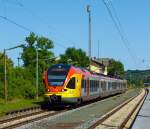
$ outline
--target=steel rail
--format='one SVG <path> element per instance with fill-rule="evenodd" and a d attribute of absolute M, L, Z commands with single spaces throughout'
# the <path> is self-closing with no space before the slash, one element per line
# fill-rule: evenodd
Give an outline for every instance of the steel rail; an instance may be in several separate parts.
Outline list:
<path fill-rule="evenodd" d="M 128 114 L 128 116 L 125 118 L 125 120 L 121 123 L 120 127 L 118 129 L 123 129 L 133 114 L 136 110 L 138 108 L 141 102 L 142 102 L 142 103 L 139 109 L 138 109 L 138 113 L 142 106 L 146 98 L 148 93 L 148 89 L 145 90 L 145 95 L 139 101 L 135 106 L 132 111 Z M 134 118 L 135 119 L 136 117 Z M 142 101 L 142 100 L 144 100 Z M 137 115 L 137 114 L 136 114 Z M 131 125 L 130 125 L 131 126 Z"/>
<path fill-rule="evenodd" d="M 34 107 L 30 107 L 17 110 L 13 110 L 5 113 L 5 114 L 4 118 L 1 118 L 0 120 L 0 124 L 4 124 L 3 123 L 18 119 L 23 117 L 24 115 L 24 117 L 27 116 L 32 115 L 30 114 L 35 114 L 37 112 L 42 112 L 45 110 L 42 110 L 41 106 L 32 106 Z M 27 114 L 22 114 L 25 113 Z M 38 110 L 40 111 L 37 111 Z"/>
<path fill-rule="evenodd" d="M 53 112 L 49 112 L 49 114 L 45 114 L 45 115 L 43 114 L 42 116 L 38 116 L 35 118 L 30 118 L 32 119 L 22 121 L 15 124 L 7 125 L 9 126 L 2 128 L 4 129 L 8 129 L 18 127 L 26 124 L 30 122 L 32 122 L 43 119 L 49 117 L 56 115 L 60 113 L 62 113 L 66 111 L 81 107 L 83 107 L 96 101 L 99 101 L 99 100 L 97 100 L 93 101 L 95 100 L 91 101 L 90 101 L 81 105 L 80 105 L 73 107 L 68 107 L 65 109 L 59 109 L 62 111 L 55 110 L 55 112 L 51 113 Z M 8 119 L 9 120 L 5 120 L 2 122 L 1 120 L 0 124 L 2 123 L 13 122 L 13 121 L 22 119 L 27 118 L 31 116 L 35 116 L 34 115 L 36 116 L 37 114 L 41 114 L 47 111 L 43 110 L 41 111 L 32 113 L 24 114 L 24 115 Z M 129 101 L 130 101 L 135 98 L 133 97 L 128 100 Z M 118 95 L 113 95 L 112 97 L 115 96 L 120 96 Z M 11 113 L 9 114 L 14 113 L 13 111 L 11 112 L 9 112 Z M 107 98 L 111 97 L 110 96 L 109 97 L 105 97 Z M 101 99 L 100 101 L 102 100 L 105 98 Z M 54 111 L 52 110 L 51 110 L 49 111 Z M 127 103 L 126 100 L 125 102 Z M 15 113 L 16 112 L 17 112 L 16 110 Z M 1 125 L 0 127 L 1 129 Z"/>
<path fill-rule="evenodd" d="M 94 129 L 99 125 L 101 124 L 110 117 L 122 108 L 130 102 L 135 98 L 139 95 L 137 95 L 129 99 L 122 104 L 115 108 L 111 111 L 103 116 L 101 117 L 103 118 L 101 118 L 95 123 L 88 128 L 89 129 Z M 122 123 L 119 127 L 119 129 L 123 129 L 123 128 L 127 122 L 128 122 L 129 118 L 124 119 L 127 121 L 122 122 Z M 145 94 L 140 100 L 137 105 L 138 106 L 141 101 L 147 94 L 147 92 L 145 92 Z M 136 111 L 136 108 L 135 109 Z"/>
<path fill-rule="evenodd" d="M 9 125 L 6 127 L 2 129 L 8 129 L 18 127 L 22 125 L 24 125 L 30 122 L 32 122 L 46 118 L 60 113 L 70 110 L 75 109 L 81 107 L 83 107 L 89 104 L 99 101 L 103 100 L 107 98 L 115 96 L 119 96 L 120 94 L 118 95 L 114 95 L 100 99 L 101 100 L 97 99 L 99 100 L 96 99 L 91 101 L 87 101 L 87 102 L 80 105 L 76 105 L 72 106 L 74 107 L 70 106 L 64 109 L 59 109 L 62 111 L 56 111 L 56 109 L 54 113 L 50 113 L 42 116 L 39 116 L 35 118 L 31 118 L 30 120 L 26 120 L 22 122 L 17 123 L 12 125 Z M 25 118 L 39 114 L 41 114 L 49 110 L 40 110 L 42 111 L 39 111 L 35 112 L 22 115 L 13 117 L 11 118 L 9 118 L 5 120 L 0 120 L 0 124 L 5 124 L 3 123 L 11 122 L 21 119 Z M 27 109 L 20 109 L 22 110 L 17 110 L 11 111 L 5 114 L 8 114 L 6 115 L 12 114 L 10 115 L 14 114 L 17 114 L 19 112 L 27 111 Z M 37 108 L 32 107 L 30 108 L 29 109 L 33 110 Z M 50 110 L 50 111 L 54 111 L 52 110 Z M 0 128 L 1 129 L 1 126 Z"/>
<path fill-rule="evenodd" d="M 31 120 L 26 120 L 22 122 L 17 123 L 12 125 L 7 125 L 9 126 L 2 128 L 5 129 L 10 129 L 18 127 L 29 123 L 29 122 L 33 122 L 39 120 L 52 116 L 53 116 L 60 113 L 67 111 L 65 110 L 61 111 L 51 113 L 44 115 L 34 118 L 30 119 Z M 34 115 L 35 115 L 35 114 L 34 113 Z M 26 117 L 25 116 L 25 118 L 26 118 Z M 19 119 L 18 118 L 18 120 L 19 120 Z"/>

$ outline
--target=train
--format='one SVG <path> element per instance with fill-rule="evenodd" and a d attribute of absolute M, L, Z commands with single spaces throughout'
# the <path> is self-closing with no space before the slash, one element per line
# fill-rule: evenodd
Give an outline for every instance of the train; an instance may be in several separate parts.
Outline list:
<path fill-rule="evenodd" d="M 114 78 L 90 72 L 89 70 L 71 65 L 65 64 L 56 64 L 47 69 L 44 73 L 43 80 L 45 86 L 45 90 L 44 97 L 45 95 L 45 100 L 50 102 L 52 104 L 60 103 L 73 104 L 81 104 L 82 102 L 89 101 L 94 99 L 101 98 L 125 92 L 127 89 L 127 81 L 122 79 Z"/>

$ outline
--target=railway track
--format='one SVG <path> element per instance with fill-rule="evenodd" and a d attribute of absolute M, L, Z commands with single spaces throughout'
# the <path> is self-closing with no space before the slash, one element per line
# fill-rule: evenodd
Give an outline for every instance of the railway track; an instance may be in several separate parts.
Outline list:
<path fill-rule="evenodd" d="M 31 122 L 38 120 L 43 119 L 47 117 L 55 115 L 62 112 L 66 111 L 65 108 L 64 110 L 58 111 L 52 111 L 40 110 L 35 112 L 29 113 L 22 115 L 6 119 L 2 120 L 0 120 L 0 129 L 11 129 L 25 124 Z"/>
<path fill-rule="evenodd" d="M 137 97 L 132 97 L 132 98 L 126 101 L 122 104 L 112 110 L 100 118 L 98 121 L 88 128 L 89 129 L 106 129 L 110 128 L 117 129 L 125 129 L 130 128 L 131 125 L 134 120 L 137 113 L 141 107 L 146 97 L 148 92 L 147 90 L 143 90 L 140 95 L 136 96 Z"/>
<path fill-rule="evenodd" d="M 75 107 L 69 106 L 64 107 L 66 108 L 62 107 L 64 108 L 54 107 L 56 108 L 58 108 L 54 110 L 53 108 L 49 109 L 44 109 L 44 111 L 41 107 L 41 106 L 32 107 L 19 110 L 17 110 L 11 111 L 6 113 L 6 118 L 2 119 L 0 119 L 0 129 L 10 129 L 21 126 L 22 125 L 24 125 L 28 123 L 43 119 L 49 117 L 53 116 L 57 114 L 62 113 L 66 111 L 74 109 L 80 107 L 87 105 L 93 102 L 94 101 L 91 101 L 81 105 L 76 105 Z M 8 115 L 8 119 L 7 117 Z"/>
<path fill-rule="evenodd" d="M 48 110 L 37 109 L 35 112 L 34 109 L 32 113 L 32 111 L 24 114 L 22 115 L 17 116 L 15 115 L 15 117 L 11 117 L 7 119 L 0 120 L 0 129 L 9 129 L 21 126 L 34 121 L 41 120 L 45 118 L 53 116 L 60 113 L 66 112 L 66 111 L 74 109 L 79 107 L 83 107 L 89 104 L 93 103 L 94 102 L 90 102 L 83 104 L 84 105 L 73 107 L 75 108 L 69 107 L 57 110 L 52 110 L 52 109 L 48 111 Z M 15 114 L 15 112 L 17 113 L 18 111 L 7 113 L 10 115 L 14 114 L 13 113 Z M 117 95 L 118 97 L 120 96 L 118 95 Z M 133 99 L 132 97 L 131 100 Z"/>
<path fill-rule="evenodd" d="M 18 127 L 27 123 L 35 121 L 46 118 L 47 117 L 49 117 L 63 112 L 74 109 L 80 107 L 90 104 L 99 100 L 92 100 L 94 101 L 90 101 L 81 105 L 77 105 L 74 107 L 68 107 L 64 109 L 65 108 L 61 109 L 58 109 L 58 111 L 56 110 L 50 109 L 48 112 L 48 109 L 43 110 L 42 108 L 41 110 L 41 106 L 32 107 L 19 110 L 17 110 L 11 111 L 6 113 L 6 117 L 4 119 L 0 119 L 0 129 L 8 129 Z M 102 98 L 102 100 L 104 99 L 106 98 Z M 118 94 L 117 96 L 119 96 Z"/>

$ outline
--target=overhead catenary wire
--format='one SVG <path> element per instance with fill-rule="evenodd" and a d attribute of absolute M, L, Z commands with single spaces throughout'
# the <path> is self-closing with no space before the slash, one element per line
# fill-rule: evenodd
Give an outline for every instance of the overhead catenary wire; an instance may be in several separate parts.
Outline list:
<path fill-rule="evenodd" d="M 32 10 L 26 7 L 24 4 L 17 0 L 14 0 L 17 2 L 13 3 L 19 6 L 24 9 L 27 13 L 31 15 L 31 16 L 36 18 L 40 20 L 37 20 L 42 23 L 43 21 L 44 25 L 48 26 L 46 27 L 53 30 L 52 33 L 53 35 L 55 32 L 55 36 L 58 37 L 56 38 L 62 41 L 63 39 L 63 41 L 64 43 L 64 41 L 69 43 L 70 44 L 74 44 L 75 47 L 75 43 L 72 41 L 68 39 L 64 38 L 65 37 L 62 33 L 58 32 L 60 33 L 56 32 L 58 30 L 56 28 L 48 24 L 44 17 L 43 18 L 40 14 L 40 16 Z M 63 48 L 67 48 L 67 47 L 61 44 L 61 45 L 59 44 L 61 43 L 56 43 L 61 46 L 63 46 Z M 59 37 L 64 37 L 62 38 L 64 39 L 61 38 Z M 61 36 L 58 36 L 59 35 Z"/>
<path fill-rule="evenodd" d="M 3 16 L 0 15 L 0 18 L 6 20 L 6 21 L 11 23 L 24 30 L 29 32 L 33 32 L 33 31 L 26 27 L 20 24 L 19 24 L 16 22 L 12 20 L 7 17 Z"/>
<path fill-rule="evenodd" d="M 126 40 L 123 33 L 122 32 L 120 26 L 120 22 L 117 22 L 113 15 L 112 11 L 111 10 L 106 1 L 107 0 L 102 0 L 107 9 L 110 16 L 119 34 L 121 38 L 121 39 L 123 42 L 128 51 L 128 52 L 131 57 L 131 59 L 132 57 L 135 62 L 135 59 L 132 54 L 131 55 L 130 49 L 126 42 Z"/>
<path fill-rule="evenodd" d="M 37 33 L 32 30 L 28 28 L 23 25 L 22 25 L 7 17 L 0 15 L 0 18 L 10 23 L 15 25 L 20 28 L 28 32 L 33 32 L 38 35 L 40 34 L 38 33 Z M 60 46 L 61 47 L 66 49 L 67 47 L 57 42 L 54 42 L 54 44 L 56 44 Z"/>
<path fill-rule="evenodd" d="M 40 34 L 34 31 L 29 28 L 25 27 L 27 26 L 22 25 L 11 19 L 7 17 L 5 12 L 4 14 L 5 16 L 1 15 L 0 14 L 0 18 L 10 23 L 15 25 L 20 28 L 28 32 L 33 32 L 38 35 L 43 35 L 41 34 Z M 57 41 L 56 41 L 53 39 L 55 45 L 56 45 L 62 48 L 67 49 L 67 47 L 61 43 L 60 43 Z M 16 0 L 14 1 L 8 1 L 10 2 L 17 5 L 21 7 L 25 7 L 24 6 L 20 1 Z M 33 16 L 35 16 L 33 12 L 32 15 Z M 41 17 L 40 22 L 42 19 Z M 4 0 L 0 1 L 3 2 L 3 1 Z"/>
<path fill-rule="evenodd" d="M 109 3 L 110 8 L 111 7 L 115 17 L 117 21 L 121 31 L 124 36 L 124 37 L 126 41 L 126 43 L 129 47 L 130 51 L 136 60 L 138 60 L 138 58 L 135 51 L 131 46 L 131 45 L 127 37 L 123 27 L 118 16 L 116 11 L 111 0 L 107 0 Z M 131 50 L 132 49 L 132 52 Z"/>
<path fill-rule="evenodd" d="M 107 0 L 102 0 L 102 1 L 106 8 L 115 26 L 119 35 L 120 35 L 121 39 L 129 54 L 136 66 L 136 58 L 132 52 L 128 44 L 128 41 L 122 30 L 122 26 L 120 21 L 115 11 L 115 15 L 114 16 L 110 7 L 110 6 L 113 4 L 109 2 L 112 2 Z"/>

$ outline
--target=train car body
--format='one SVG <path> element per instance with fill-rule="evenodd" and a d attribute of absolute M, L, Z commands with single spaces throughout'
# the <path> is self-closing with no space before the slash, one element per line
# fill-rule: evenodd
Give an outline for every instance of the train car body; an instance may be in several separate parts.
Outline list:
<path fill-rule="evenodd" d="M 69 65 L 59 64 L 57 64 L 48 69 L 45 73 L 43 79 L 45 86 L 45 99 L 51 102 L 52 103 L 77 103 L 81 103 L 81 102 L 90 100 L 95 99 L 100 97 L 104 97 L 115 94 L 125 92 L 127 88 L 127 84 L 126 80 L 117 79 L 104 76 L 100 75 L 93 74 L 88 71 L 88 70 L 81 68 Z"/>

